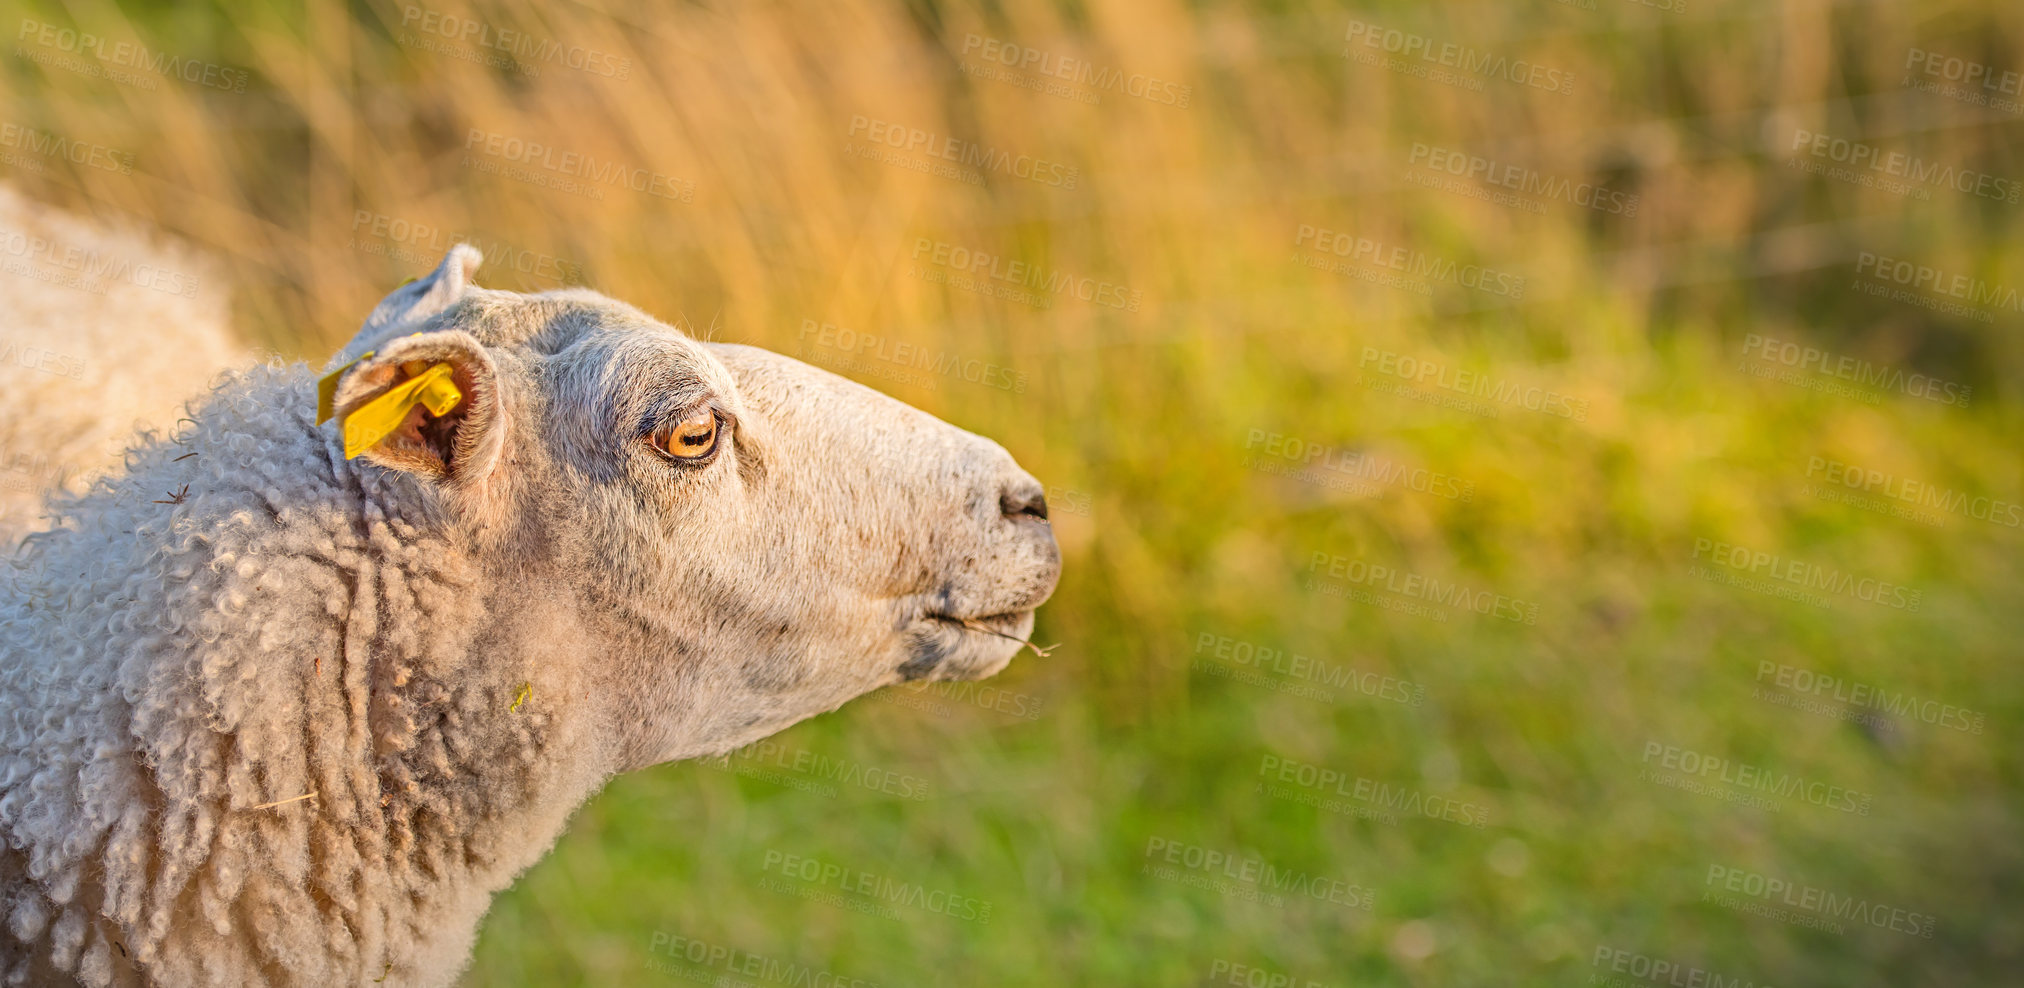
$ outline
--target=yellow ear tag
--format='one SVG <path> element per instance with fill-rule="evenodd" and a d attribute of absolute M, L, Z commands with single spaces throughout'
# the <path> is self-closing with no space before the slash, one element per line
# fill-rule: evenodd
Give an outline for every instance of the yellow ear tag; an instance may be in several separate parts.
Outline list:
<path fill-rule="evenodd" d="M 316 424 L 321 425 L 329 420 L 334 414 L 334 399 L 338 384 L 344 373 L 360 362 L 374 356 L 375 351 L 369 351 L 320 378 L 318 384 L 318 407 Z"/>
<path fill-rule="evenodd" d="M 457 408 L 463 396 L 452 380 L 452 364 L 442 362 L 429 367 L 420 374 L 396 386 L 352 412 L 343 423 L 347 459 L 355 458 L 378 443 L 398 428 L 417 404 L 425 405 L 432 414 L 442 416 Z"/>

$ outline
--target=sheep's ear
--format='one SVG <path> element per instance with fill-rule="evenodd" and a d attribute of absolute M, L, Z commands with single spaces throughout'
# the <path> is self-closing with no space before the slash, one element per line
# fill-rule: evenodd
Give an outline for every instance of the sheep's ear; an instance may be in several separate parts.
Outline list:
<path fill-rule="evenodd" d="M 473 277 L 483 262 L 482 254 L 469 244 L 457 244 L 450 249 L 434 271 L 425 276 L 402 285 L 383 299 L 368 317 L 360 330 L 330 363 L 332 367 L 343 366 L 368 351 L 379 348 L 392 338 L 411 332 L 427 319 L 450 308 L 474 286 Z"/>
<path fill-rule="evenodd" d="M 409 473 L 450 486 L 468 488 L 483 483 L 498 465 L 506 438 L 509 397 L 490 355 L 474 336 L 461 331 L 442 331 L 397 337 L 336 373 L 329 389 L 331 415 L 344 438 L 347 458 L 362 457 L 380 466 Z"/>

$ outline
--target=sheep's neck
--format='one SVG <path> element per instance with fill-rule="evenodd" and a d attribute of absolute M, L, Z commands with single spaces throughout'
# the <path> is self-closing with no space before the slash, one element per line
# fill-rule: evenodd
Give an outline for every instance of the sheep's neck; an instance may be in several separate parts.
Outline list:
<path fill-rule="evenodd" d="M 389 959 L 419 971 L 462 966 L 489 900 L 551 848 L 572 812 L 610 776 L 607 739 L 594 735 L 601 690 L 589 672 L 595 666 L 566 580 L 515 563 L 504 573 L 453 547 L 474 544 L 469 533 L 412 536 L 410 551 L 362 570 L 343 642 L 343 677 L 362 676 L 367 686 L 366 716 L 378 807 L 364 806 L 356 825 L 378 838 L 386 880 L 415 915 L 388 919 L 435 934 L 417 945 L 421 957 Z"/>

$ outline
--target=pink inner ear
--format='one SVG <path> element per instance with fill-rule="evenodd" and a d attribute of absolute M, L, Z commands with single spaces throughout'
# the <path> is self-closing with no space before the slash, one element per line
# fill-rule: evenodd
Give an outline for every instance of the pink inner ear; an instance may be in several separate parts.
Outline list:
<path fill-rule="evenodd" d="M 387 436 L 383 443 L 405 448 L 426 447 L 433 448 L 433 445 L 424 434 L 424 428 L 430 416 L 424 407 L 418 405 L 409 410 L 406 417 L 398 428 Z M 437 458 L 448 460 L 439 453 Z"/>
<path fill-rule="evenodd" d="M 386 346 L 369 366 L 357 368 L 339 380 L 336 399 L 347 415 L 377 396 L 409 379 L 408 365 L 423 370 L 441 363 L 450 363 L 450 380 L 460 394 L 457 404 L 443 416 L 432 415 L 425 404 L 408 409 L 397 427 L 363 456 L 375 464 L 462 489 L 479 490 L 494 473 L 506 437 L 501 390 L 490 372 L 490 361 L 482 345 L 465 333 L 447 330 L 439 334 L 413 334 Z"/>
<path fill-rule="evenodd" d="M 464 364 L 457 363 L 453 365 L 452 379 L 463 397 L 455 408 L 443 416 L 432 415 L 425 406 L 419 404 L 410 409 L 400 425 L 376 447 L 383 459 L 402 460 L 419 456 L 433 460 L 433 472 L 446 473 L 453 469 L 459 433 L 471 409 L 474 398 L 474 377 Z M 375 387 L 391 388 L 411 377 L 397 364 L 384 368 L 387 379 L 383 385 L 375 380 Z"/>

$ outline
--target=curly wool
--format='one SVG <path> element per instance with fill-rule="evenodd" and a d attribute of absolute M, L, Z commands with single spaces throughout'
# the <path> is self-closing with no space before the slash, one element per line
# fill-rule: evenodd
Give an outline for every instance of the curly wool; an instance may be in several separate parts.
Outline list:
<path fill-rule="evenodd" d="M 490 580 L 447 537 L 411 480 L 346 461 L 336 439 L 313 426 L 314 384 L 306 367 L 272 365 L 226 379 L 173 440 L 149 440 L 129 452 L 127 470 L 80 495 L 56 497 L 56 529 L 30 536 L 0 578 L 0 877 L 0 974 L 6 984 L 208 984 L 445 983 L 457 974 L 490 896 L 546 851 L 572 807 L 602 780 L 561 752 L 595 747 L 543 702 L 515 704 L 532 680 L 545 698 L 577 695 L 566 664 L 538 670 L 482 661 Z M 182 504 L 155 503 L 186 485 Z"/>

